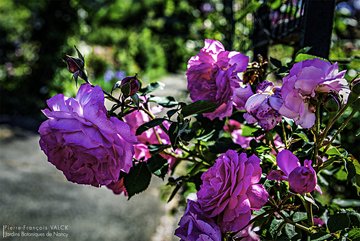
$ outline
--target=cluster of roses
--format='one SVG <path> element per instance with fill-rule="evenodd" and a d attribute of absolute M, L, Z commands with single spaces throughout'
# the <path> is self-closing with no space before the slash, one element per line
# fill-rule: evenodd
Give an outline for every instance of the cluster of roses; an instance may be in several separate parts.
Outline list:
<path fill-rule="evenodd" d="M 332 64 L 320 59 L 307 60 L 294 64 L 288 75 L 283 78 L 281 87 L 276 87 L 272 82 L 264 81 L 257 85 L 255 91 L 250 84 L 244 84 L 241 79 L 241 74 L 245 71 L 248 64 L 249 58 L 238 52 L 232 51 L 226 51 L 223 46 L 219 41 L 211 40 L 205 40 L 205 45 L 196 56 L 194 56 L 189 60 L 187 74 L 189 95 L 193 101 L 202 100 L 207 100 L 217 103 L 219 106 L 214 112 L 204 115 L 213 120 L 217 117 L 221 119 L 231 116 L 234 107 L 239 110 L 246 110 L 244 117 L 248 124 L 252 124 L 257 123 L 266 130 L 273 129 L 281 120 L 282 116 L 293 119 L 295 123 L 305 128 L 311 128 L 315 122 L 315 104 L 319 93 L 332 93 L 336 95 L 342 103 L 346 102 L 349 94 L 348 83 L 344 77 L 346 71 L 339 72 L 337 64 Z"/>
<path fill-rule="evenodd" d="M 252 210 L 259 210 L 267 203 L 269 195 L 262 184 L 258 184 L 261 178 L 262 170 L 260 166 L 260 160 L 257 156 L 253 155 L 249 157 L 244 153 L 239 154 L 233 150 L 229 150 L 219 157 L 211 168 L 202 175 L 202 184 L 197 194 L 197 200 L 188 200 L 186 211 L 179 223 L 180 227 L 174 233 L 184 241 L 205 240 L 222 241 L 222 234 L 235 232 L 235 238 L 244 238 L 241 240 L 260 240 L 259 236 L 253 231 L 250 222 L 252 215 Z M 314 190 L 321 191 L 317 183 L 316 171 L 311 166 L 312 160 L 305 160 L 303 167 L 297 157 L 291 152 L 286 149 L 277 154 L 277 165 L 282 170 L 274 170 L 269 173 L 267 177 L 270 180 L 288 180 L 291 191 L 301 194 L 312 192 Z"/>
<path fill-rule="evenodd" d="M 104 94 L 100 87 L 82 84 L 75 99 L 58 94 L 47 101 L 48 108 L 42 111 L 48 119 L 39 128 L 41 148 L 48 157 L 49 161 L 62 171 L 68 180 L 76 183 L 97 186 L 106 186 L 116 193 L 126 193 L 121 173 L 128 173 L 133 164 L 133 157 L 138 161 L 147 161 L 151 156 L 148 147 L 152 144 L 171 144 L 165 129 L 170 127 L 166 121 L 161 125 L 150 129 L 137 136 L 134 134 L 139 126 L 150 121 L 149 114 L 140 109 L 135 109 L 121 120 L 109 115 L 104 105 Z M 252 124 L 257 123 L 265 130 L 273 129 L 285 116 L 304 128 L 312 128 L 316 119 L 316 103 L 320 94 L 332 93 L 342 103 L 346 103 L 349 93 L 348 84 L 344 77 L 345 71 L 339 72 L 337 65 L 318 59 L 308 60 L 294 64 L 288 75 L 283 78 L 281 87 L 276 87 L 271 81 L 263 81 L 255 86 L 242 82 L 241 74 L 247 69 L 249 58 L 236 51 L 226 51 L 220 41 L 206 40 L 204 48 L 195 56 L 189 60 L 187 73 L 189 94 L 193 101 L 204 100 L 215 102 L 218 106 L 216 110 L 203 115 L 210 119 L 231 117 L 234 108 L 245 112 L 244 117 L 247 123 Z M 269 195 L 260 181 L 262 173 L 259 157 L 253 155 L 249 156 L 245 153 L 238 154 L 235 150 L 229 150 L 217 158 L 214 165 L 201 176 L 202 184 L 197 194 L 197 200 L 188 202 L 186 211 L 180 222 L 175 234 L 183 240 L 222 240 L 222 234 L 230 232 L 238 232 L 237 236 L 253 240 L 259 239 L 255 233 L 251 233 L 250 221 L 253 210 L 258 210 L 264 206 L 268 200 Z M 283 150 L 277 154 L 277 165 L 282 170 L 273 170 L 266 177 L 271 180 L 288 181 L 290 188 L 293 192 L 302 194 L 316 190 L 321 191 L 317 184 L 316 173 L 313 168 L 311 160 L 305 160 L 303 167 L 296 156 L 288 150 Z M 233 121 L 223 129 L 232 133 L 234 140 L 244 148 L 248 147 L 250 139 L 239 138 L 240 123 Z M 128 96 L 132 95 L 141 87 L 126 77 L 122 84 L 128 92 Z M 167 159 L 171 168 L 176 160 L 176 154 L 162 152 L 162 157 Z M 143 96 L 142 103 L 146 103 L 147 99 Z"/>
<path fill-rule="evenodd" d="M 219 107 L 214 112 L 204 115 L 211 119 L 228 117 L 232 115 L 233 108 L 246 111 L 244 118 L 248 124 L 258 123 L 264 130 L 271 130 L 285 117 L 293 119 L 295 123 L 305 128 L 310 128 L 316 123 L 315 107 L 320 93 L 332 93 L 341 103 L 346 103 L 349 93 L 348 84 L 344 77 L 345 71 L 339 72 L 337 64 L 333 64 L 319 59 L 308 60 L 297 63 L 290 69 L 290 73 L 284 77 L 282 87 L 275 87 L 271 81 L 264 81 L 254 86 L 242 82 L 240 74 L 245 71 L 248 64 L 248 57 L 234 51 L 226 51 L 220 41 L 210 40 L 205 40 L 205 47 L 196 55 L 189 60 L 187 74 L 190 96 L 193 101 L 206 100 L 217 103 Z M 238 232 L 235 236 L 244 240 L 260 240 L 256 233 L 252 231 L 251 218 L 251 211 L 260 209 L 268 201 L 268 194 L 263 185 L 259 183 L 262 171 L 259 158 L 254 155 L 247 157 L 245 153 L 237 154 L 234 150 L 229 150 L 218 158 L 213 166 L 201 176 L 202 184 L 198 192 L 196 201 L 189 200 L 184 214 L 175 233 L 182 240 L 211 240 L 215 241 L 222 240 L 222 234 L 229 232 Z M 267 179 L 280 181 L 285 180 L 289 182 L 290 188 L 293 192 L 302 194 L 321 190 L 317 183 L 316 173 L 312 166 L 312 160 L 305 160 L 303 167 L 296 156 L 290 150 L 282 150 L 277 156 L 277 164 L 280 170 L 273 170 L 267 175 Z M 224 129 L 232 134 L 234 142 L 245 148 L 249 146 L 249 138 L 241 137 L 240 123 L 231 119 L 230 122 Z"/>

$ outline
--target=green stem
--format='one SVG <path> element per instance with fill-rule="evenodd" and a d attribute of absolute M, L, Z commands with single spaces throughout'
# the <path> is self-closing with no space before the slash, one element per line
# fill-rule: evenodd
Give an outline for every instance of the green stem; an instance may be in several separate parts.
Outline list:
<path fill-rule="evenodd" d="M 344 129 L 353 117 L 356 114 L 357 110 L 353 110 L 352 112 L 345 121 L 344 121 L 336 132 L 331 139 L 327 144 L 325 147 L 324 152 L 326 152 L 332 143 L 335 139 L 338 134 L 340 134 L 340 132 L 344 130 Z"/>
<path fill-rule="evenodd" d="M 288 149 L 288 143 L 286 135 L 286 132 L 283 120 L 281 123 L 282 128 L 283 140 L 283 141 L 285 145 L 285 148 Z"/>
<path fill-rule="evenodd" d="M 321 118 L 320 114 L 321 108 L 321 103 L 320 100 L 316 107 L 316 115 L 315 132 L 313 133 L 314 135 L 314 142 L 315 146 L 314 147 L 314 152 L 313 159 L 317 164 L 317 159 L 319 148 L 321 145 L 320 141 L 319 140 L 321 124 Z"/>
<path fill-rule="evenodd" d="M 313 226 L 314 225 L 313 220 L 313 216 L 312 205 L 311 203 L 306 201 L 300 194 L 297 194 L 297 195 L 301 200 L 305 208 L 307 213 L 308 221 L 309 225 Z"/>
<path fill-rule="evenodd" d="M 320 139 L 320 145 L 322 145 L 322 144 L 325 139 L 327 135 L 327 134 L 332 127 L 336 122 L 337 120 L 345 111 L 352 103 L 348 102 L 347 104 L 343 106 L 337 114 L 332 118 L 330 120 L 328 124 L 323 132 L 322 137 Z"/>

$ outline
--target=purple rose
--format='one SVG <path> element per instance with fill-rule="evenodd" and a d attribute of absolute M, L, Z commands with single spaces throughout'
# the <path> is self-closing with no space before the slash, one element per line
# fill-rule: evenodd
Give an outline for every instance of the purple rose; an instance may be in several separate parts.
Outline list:
<path fill-rule="evenodd" d="M 179 223 L 180 227 L 175 230 L 175 235 L 182 239 L 181 241 L 222 241 L 221 233 L 219 228 L 216 224 L 213 219 L 206 217 L 203 213 L 198 203 L 189 199 L 185 213 L 181 219 Z"/>
<path fill-rule="evenodd" d="M 281 116 L 278 112 L 277 109 L 281 106 L 282 102 L 280 95 L 280 89 L 276 87 L 272 83 L 268 81 L 263 81 L 265 82 L 260 83 L 257 89 L 257 93 L 253 95 L 246 101 L 245 108 L 247 112 L 244 115 L 245 120 L 250 124 L 258 123 L 262 128 L 266 130 L 270 130 L 274 128 L 281 120 Z"/>
<path fill-rule="evenodd" d="M 245 110 L 245 105 L 247 101 L 254 93 L 251 88 L 251 85 L 249 84 L 244 85 L 246 86 L 240 86 L 240 87 L 235 89 L 234 91 L 234 95 L 233 100 L 235 105 L 237 109 L 241 110 Z"/>
<path fill-rule="evenodd" d="M 246 70 L 248 61 L 248 57 L 238 52 L 232 51 L 225 51 L 223 45 L 218 41 L 206 39 L 204 46 L 197 55 L 190 58 L 186 75 L 188 80 L 188 89 L 190 93 L 190 96 L 193 101 L 206 100 L 217 103 L 219 106 L 215 111 L 204 115 L 205 116 L 211 119 L 218 117 L 222 119 L 232 114 L 234 90 L 240 87 L 239 82 L 240 80 L 237 74 Z"/>
<path fill-rule="evenodd" d="M 107 185 L 115 181 L 119 180 L 120 171 L 128 173 L 132 166 L 133 146 L 136 142 L 136 137 L 130 131 L 129 126 L 125 123 L 114 117 L 107 118 L 107 112 L 104 105 L 104 96 L 100 86 L 93 87 L 88 84 L 82 84 L 78 92 L 76 98 L 66 98 L 61 93 L 51 98 L 47 101 L 49 108 L 42 111 L 49 119 L 42 123 L 39 129 L 40 137 L 40 146 L 47 156 L 49 161 L 57 168 L 62 171 L 68 180 L 80 184 L 89 184 L 94 186 Z"/>
<path fill-rule="evenodd" d="M 233 150 L 229 150 L 219 157 L 211 168 L 202 175 L 202 184 L 197 194 L 199 204 L 206 215 L 210 217 L 216 217 L 220 227 L 223 232 L 235 232 L 240 230 L 248 224 L 251 218 L 251 210 L 260 208 L 267 202 L 268 194 L 262 185 L 258 185 L 262 171 L 260 165 L 260 160 L 257 156 L 253 155 L 249 157 L 244 153 L 239 154 Z"/>
<path fill-rule="evenodd" d="M 296 193 L 300 193 L 301 194 L 311 192 L 315 189 L 320 191 L 317 185 L 317 178 L 315 170 L 311 167 L 312 161 L 310 160 L 305 160 L 304 165 L 302 167 L 298 159 L 290 150 L 284 150 L 277 154 L 277 164 L 282 171 L 271 171 L 267 178 L 270 180 L 287 180 L 289 183 L 290 189 Z"/>
<path fill-rule="evenodd" d="M 281 89 L 281 94 L 283 101 L 283 103 L 278 112 L 284 116 L 295 120 L 295 123 L 305 128 L 311 128 L 315 122 L 315 108 L 310 101 L 315 97 L 317 93 L 334 93 L 340 96 L 343 102 L 346 102 L 349 94 L 349 89 L 348 84 L 344 76 L 346 71 L 339 72 L 338 69 L 337 63 L 333 64 L 333 65 L 323 60 L 317 59 L 310 60 L 307 60 L 294 64 L 287 76 L 283 78 L 283 85 Z"/>

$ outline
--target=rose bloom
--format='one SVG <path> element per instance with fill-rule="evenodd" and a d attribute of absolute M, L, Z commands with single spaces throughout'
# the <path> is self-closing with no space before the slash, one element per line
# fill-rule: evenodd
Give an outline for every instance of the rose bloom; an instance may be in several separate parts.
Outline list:
<path fill-rule="evenodd" d="M 160 126 L 155 127 L 150 129 L 137 136 L 138 143 L 134 147 L 135 151 L 134 158 L 141 161 L 147 161 L 151 156 L 150 152 L 148 148 L 148 145 L 156 144 L 160 144 L 155 132 L 157 133 L 160 139 L 162 144 L 169 145 L 171 144 L 170 140 L 168 136 Z M 143 124 L 150 121 L 149 117 L 143 110 L 137 110 L 125 116 L 125 122 L 129 124 L 131 132 L 135 134 L 138 127 Z M 162 157 L 168 160 L 169 165 L 169 169 L 172 169 L 176 161 L 176 157 L 163 153 L 159 153 Z M 164 121 L 163 123 L 164 127 L 168 129 L 170 125 L 168 122 Z M 153 108 L 152 112 L 156 113 L 162 110 L 158 108 L 157 109 Z M 176 150 L 175 153 L 180 154 L 180 150 Z"/>
<path fill-rule="evenodd" d="M 115 181 L 119 180 L 120 171 L 128 173 L 132 165 L 132 157 L 134 153 L 133 146 L 136 142 L 136 137 L 130 131 L 129 126 L 125 123 L 114 117 L 107 118 L 107 112 L 104 105 L 104 96 L 100 86 L 93 87 L 89 84 L 82 84 L 78 92 L 76 98 L 68 98 L 61 94 L 56 95 L 47 101 L 48 109 L 43 110 L 43 114 L 49 119 L 42 123 L 39 129 L 40 137 L 40 145 L 51 163 L 61 170 L 69 181 L 81 184 L 87 184 L 95 186 L 107 185 Z"/>
<path fill-rule="evenodd" d="M 264 130 L 271 130 L 280 122 L 282 118 L 277 109 L 281 106 L 282 102 L 280 95 L 280 89 L 274 86 L 272 82 L 264 81 L 258 85 L 257 89 L 257 93 L 248 98 L 245 105 L 246 112 L 244 115 L 245 120 L 250 124 L 258 123 Z"/>
<path fill-rule="evenodd" d="M 311 60 L 307 60 L 297 63 L 290 69 L 290 73 L 285 77 L 283 79 L 283 85 L 281 89 L 281 95 L 283 100 L 283 104 L 278 110 L 281 115 L 289 118 L 294 119 L 295 123 L 305 128 L 311 128 L 315 122 L 315 111 L 316 107 L 310 101 L 315 98 L 317 93 L 333 93 L 339 96 L 343 102 L 346 102 L 349 94 L 349 89 L 347 81 L 344 77 L 346 71 L 339 72 L 337 63 L 333 64 L 319 59 L 313 59 Z"/>
<path fill-rule="evenodd" d="M 260 166 L 260 159 L 254 155 L 247 157 L 246 153 L 239 154 L 233 150 L 229 150 L 219 157 L 211 168 L 202 175 L 202 184 L 197 194 L 199 204 L 206 215 L 213 218 L 216 218 L 222 232 L 237 232 L 246 226 L 249 222 L 251 218 L 251 210 L 256 210 L 261 208 L 268 200 L 268 194 L 262 185 L 257 183 L 260 181 L 262 170 Z"/>
<path fill-rule="evenodd" d="M 277 181 L 286 180 L 289 182 L 290 189 L 296 193 L 301 193 L 299 194 L 307 193 L 311 192 L 316 189 L 317 191 L 321 192 L 320 188 L 317 184 L 317 178 L 315 170 L 311 167 L 312 161 L 310 160 L 304 160 L 304 166 L 301 166 L 299 160 L 291 151 L 287 150 L 282 150 L 284 151 L 279 152 L 277 156 L 277 164 L 281 171 L 274 170 L 270 172 L 267 178 L 270 180 L 279 180 Z"/>
<path fill-rule="evenodd" d="M 220 228 L 217 225 L 213 219 L 206 217 L 202 211 L 198 203 L 192 200 L 188 200 L 187 208 L 183 216 L 180 220 L 179 225 L 180 227 L 175 230 L 175 235 L 181 238 L 181 241 L 220 241 L 222 240 Z"/>
<path fill-rule="evenodd" d="M 205 41 L 205 45 L 196 56 L 191 57 L 188 63 L 188 68 L 186 73 L 188 81 L 188 89 L 190 93 L 190 97 L 193 101 L 204 100 L 211 101 L 217 103 L 219 106 L 214 112 L 205 114 L 203 115 L 212 120 L 218 117 L 222 119 L 232 114 L 234 90 L 240 87 L 238 74 L 246 70 L 249 58 L 241 53 L 233 51 L 225 51 L 224 46 L 219 41 L 207 39 Z"/>

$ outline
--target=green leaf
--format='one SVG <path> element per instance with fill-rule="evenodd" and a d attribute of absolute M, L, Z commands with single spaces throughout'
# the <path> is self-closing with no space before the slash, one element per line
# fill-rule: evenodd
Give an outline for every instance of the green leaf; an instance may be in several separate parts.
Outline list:
<path fill-rule="evenodd" d="M 360 200 L 352 199 L 333 199 L 333 203 L 334 203 L 340 206 L 341 207 L 345 207 L 343 208 L 350 207 L 360 207 Z"/>
<path fill-rule="evenodd" d="M 270 61 L 272 65 L 273 64 L 276 68 L 281 68 L 282 66 L 282 64 L 280 60 L 270 57 Z"/>
<path fill-rule="evenodd" d="M 348 213 L 351 223 L 351 226 L 354 227 L 360 227 L 360 214 L 353 210 L 350 210 Z"/>
<path fill-rule="evenodd" d="M 172 109 L 168 111 L 167 110 L 167 114 L 168 118 L 170 118 L 175 114 L 177 113 L 178 109 Z"/>
<path fill-rule="evenodd" d="M 274 218 L 271 223 L 269 229 L 269 231 L 272 237 L 275 238 L 279 235 L 278 234 L 281 230 L 284 224 L 286 224 L 286 222 L 281 219 L 278 219 Z"/>
<path fill-rule="evenodd" d="M 141 162 L 131 168 L 129 172 L 129 173 L 124 176 L 124 184 L 127 191 L 129 197 L 127 198 L 129 199 L 136 194 L 137 194 L 145 190 L 146 190 L 150 183 L 151 179 L 151 173 L 147 166 L 146 162 Z"/>
<path fill-rule="evenodd" d="M 177 183 L 174 189 L 170 195 L 167 202 L 169 202 L 174 198 L 176 194 L 182 186 L 182 183 L 178 183 L 178 185 Z"/>
<path fill-rule="evenodd" d="M 241 146 L 233 142 L 232 138 L 221 137 L 216 141 L 214 145 L 209 147 L 210 152 L 215 153 L 223 153 L 230 149 L 234 150 L 241 149 L 242 149 Z"/>
<path fill-rule="evenodd" d="M 162 124 L 165 120 L 168 120 L 164 118 L 157 118 L 155 119 L 154 119 L 146 123 L 145 123 L 138 127 L 138 129 L 136 131 L 136 135 L 139 135 L 148 130 L 152 128 Z"/>
<path fill-rule="evenodd" d="M 148 148 L 151 154 L 157 154 L 170 147 L 169 145 L 159 144 L 152 144 L 148 145 Z"/>
<path fill-rule="evenodd" d="M 338 155 L 337 156 L 341 155 L 341 154 L 337 148 L 333 146 L 332 146 L 326 151 L 326 155 L 327 154 L 330 156 Z"/>
<path fill-rule="evenodd" d="M 357 188 L 358 196 L 360 193 L 360 164 L 358 160 L 354 158 L 348 158 L 346 162 L 346 166 L 348 173 L 348 180 Z"/>
<path fill-rule="evenodd" d="M 309 140 L 307 136 L 304 132 L 299 132 L 301 133 L 294 133 L 294 135 L 296 135 L 302 139 L 303 141 L 307 143 L 308 141 L 309 143 Z"/>
<path fill-rule="evenodd" d="M 306 194 L 308 195 L 304 195 L 304 199 L 308 202 L 310 203 L 319 209 L 319 208 L 314 199 L 311 195 L 312 194 Z"/>
<path fill-rule="evenodd" d="M 219 106 L 216 103 L 208 101 L 202 100 L 200 100 L 190 104 L 183 107 L 181 112 L 184 118 L 185 117 L 192 115 L 205 113 L 212 112 Z"/>
<path fill-rule="evenodd" d="M 348 233 L 348 238 L 351 240 L 357 241 L 360 240 L 360 228 L 355 228 L 351 229 Z"/>
<path fill-rule="evenodd" d="M 295 58 L 294 62 L 297 62 L 295 63 L 307 60 L 316 59 L 321 59 L 326 61 L 326 59 L 318 57 L 318 56 L 307 54 L 299 53 L 301 54 L 298 54 Z"/>
<path fill-rule="evenodd" d="M 133 102 L 137 107 L 138 108 L 139 108 L 140 100 L 138 95 L 136 94 L 135 94 L 131 96 L 131 98 Z"/>
<path fill-rule="evenodd" d="M 75 47 L 78 57 L 85 63 L 84 57 L 83 56 L 80 52 L 75 45 L 73 46 Z"/>
<path fill-rule="evenodd" d="M 181 123 L 175 122 L 172 123 L 169 128 L 168 133 L 172 147 L 175 149 L 180 139 L 186 142 L 189 138 L 189 134 L 191 133 L 191 129 L 187 127 L 189 127 L 189 122 L 190 121 L 186 120 L 185 121 Z"/>
<path fill-rule="evenodd" d="M 328 233 L 323 231 L 319 231 L 318 233 L 311 235 L 311 241 L 319 241 L 330 240 L 328 239 L 332 237 L 332 235 Z"/>
<path fill-rule="evenodd" d="M 150 83 L 149 85 L 144 88 L 140 89 L 139 92 L 143 94 L 141 95 L 145 95 L 150 93 L 160 87 L 160 84 L 157 82 L 153 82 L 155 83 Z"/>
<path fill-rule="evenodd" d="M 253 127 L 246 125 L 242 125 L 242 136 L 247 137 L 252 137 L 254 132 L 258 131 L 258 128 Z"/>
<path fill-rule="evenodd" d="M 276 9 L 280 8 L 280 7 L 282 4 L 282 0 L 272 0 L 274 1 L 270 1 L 270 8 L 275 10 Z"/>
<path fill-rule="evenodd" d="M 298 212 L 294 213 L 294 214 L 292 218 L 294 222 L 299 222 L 307 219 L 307 213 L 305 212 Z"/>
<path fill-rule="evenodd" d="M 292 240 L 293 237 L 297 235 L 297 233 L 295 229 L 295 226 L 287 223 L 284 228 L 286 236 L 287 239 L 285 240 Z"/>
<path fill-rule="evenodd" d="M 305 47 L 301 49 L 294 55 L 296 56 L 300 54 L 308 53 L 312 47 Z"/>
<path fill-rule="evenodd" d="M 150 171 L 155 175 L 163 179 L 164 179 L 165 175 L 167 174 L 169 165 L 166 159 L 159 155 L 155 155 L 153 156 L 147 160 L 147 164 Z"/>
<path fill-rule="evenodd" d="M 177 146 L 178 142 L 178 138 L 179 126 L 178 128 L 179 123 L 177 122 L 173 122 L 170 126 L 168 130 L 168 133 L 171 144 L 174 150 Z"/>
<path fill-rule="evenodd" d="M 327 225 L 330 231 L 331 232 L 333 233 L 340 230 L 343 230 L 349 227 L 350 223 L 350 220 L 347 214 L 348 213 L 340 213 L 330 216 L 327 222 Z"/>
<path fill-rule="evenodd" d="M 157 97 L 152 97 L 151 96 L 150 101 L 153 101 L 162 106 L 168 108 L 174 107 L 174 106 L 178 105 L 178 103 L 175 99 L 175 98 L 171 96 L 163 97 L 159 97 L 155 96 Z"/>

